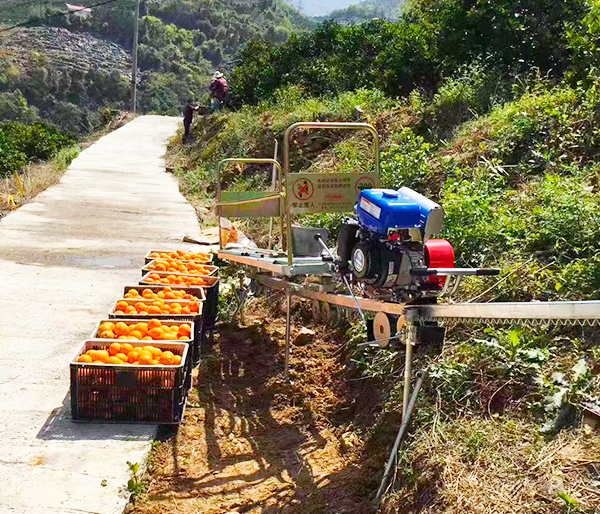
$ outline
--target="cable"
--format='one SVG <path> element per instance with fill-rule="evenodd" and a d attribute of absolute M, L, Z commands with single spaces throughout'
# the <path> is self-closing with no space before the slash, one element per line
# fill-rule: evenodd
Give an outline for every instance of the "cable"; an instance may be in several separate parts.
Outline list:
<path fill-rule="evenodd" d="M 33 18 L 21 23 L 0 30 L 0 33 L 4 32 L 33 23 L 35 23 L 56 17 L 65 16 L 78 11 L 76 10 L 72 11 L 63 12 L 44 17 L 38 18 Z M 83 7 L 81 10 L 88 9 L 101 6 L 119 1 L 120 0 L 107 0 L 102 2 Z"/>

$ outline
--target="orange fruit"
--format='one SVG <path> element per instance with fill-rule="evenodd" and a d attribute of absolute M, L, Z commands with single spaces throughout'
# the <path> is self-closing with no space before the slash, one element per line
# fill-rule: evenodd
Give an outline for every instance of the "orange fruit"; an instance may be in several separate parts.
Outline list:
<path fill-rule="evenodd" d="M 129 333 L 128 337 L 132 339 L 142 339 L 143 335 L 142 333 L 137 330 L 134 330 Z"/>
<path fill-rule="evenodd" d="M 161 314 L 161 308 L 156 306 L 152 306 L 148 309 L 148 313 L 156 315 L 157 314 Z"/>
<path fill-rule="evenodd" d="M 98 330 L 100 332 L 109 331 L 113 331 L 115 326 L 115 324 L 111 322 L 106 322 L 102 324 L 101 324 Z"/>
<path fill-rule="evenodd" d="M 149 336 L 153 339 L 160 339 L 162 334 L 163 334 L 163 329 L 159 327 L 155 327 L 157 328 L 152 328 L 149 332 Z"/>
<path fill-rule="evenodd" d="M 162 322 L 159 320 L 155 319 L 151 319 L 148 323 L 148 329 L 150 330 L 154 328 L 157 328 L 162 326 Z"/>
<path fill-rule="evenodd" d="M 121 344 L 117 343 L 112 343 L 109 348 L 109 352 L 111 356 L 113 356 L 121 352 Z"/>
<path fill-rule="evenodd" d="M 116 309 L 114 310 L 119 310 L 126 311 L 126 310 L 129 306 L 128 302 L 126 301 L 118 301 L 116 305 Z"/>
<path fill-rule="evenodd" d="M 187 336 L 178 336 L 178 338 L 176 339 L 181 340 L 187 340 L 191 339 Z"/>
<path fill-rule="evenodd" d="M 119 322 L 115 325 L 114 332 L 117 336 L 121 336 L 129 334 L 130 329 L 126 323 L 122 322 Z"/>
<path fill-rule="evenodd" d="M 149 336 L 145 336 L 141 339 L 144 340 L 153 340 L 153 338 Z"/>
<path fill-rule="evenodd" d="M 163 352 L 160 358 L 160 363 L 166 365 L 170 365 L 174 356 L 172 352 L 168 351 L 164 352 Z"/>
<path fill-rule="evenodd" d="M 151 347 L 149 351 L 150 351 L 155 359 L 160 358 L 163 352 L 159 348 L 155 347 Z"/>
<path fill-rule="evenodd" d="M 140 365 L 152 365 L 154 364 L 154 360 L 152 354 L 149 352 L 143 352 L 140 356 L 139 361 Z"/>
<path fill-rule="evenodd" d="M 96 350 L 95 355 L 95 359 L 93 360 L 97 360 L 106 363 L 110 356 L 108 351 L 104 350 Z"/>
<path fill-rule="evenodd" d="M 139 350 L 135 349 L 131 351 L 130 351 L 127 357 L 128 361 L 128 362 L 133 363 L 138 360 L 139 360 L 139 356 L 140 354 Z"/>
<path fill-rule="evenodd" d="M 164 341 L 174 341 L 177 339 L 177 335 L 172 332 L 165 332 L 159 337 Z"/>
<path fill-rule="evenodd" d="M 85 354 L 78 356 L 77 362 L 86 363 L 92 363 L 93 361 L 93 360 L 89 355 Z"/>
<path fill-rule="evenodd" d="M 139 322 L 141 323 L 137 323 L 134 327 L 134 330 L 138 331 L 143 335 L 147 335 L 148 331 L 148 324 L 143 322 Z"/>
<path fill-rule="evenodd" d="M 116 310 L 115 313 L 115 314 L 120 315 L 124 315 L 125 313 L 125 312 L 120 310 Z"/>
<path fill-rule="evenodd" d="M 121 349 L 122 353 L 127 354 L 133 350 L 133 346 L 131 344 L 127 343 L 123 343 L 122 345 L 121 343 Z"/>
<path fill-rule="evenodd" d="M 183 324 L 178 327 L 178 334 L 181 335 L 190 335 L 191 333 L 191 326 L 188 324 Z"/>
<path fill-rule="evenodd" d="M 122 361 L 124 362 L 128 362 L 128 355 L 127 355 L 124 353 L 119 353 L 114 356 L 116 357 Z"/>
<path fill-rule="evenodd" d="M 112 356 L 114 357 L 110 357 L 104 362 L 107 364 L 115 364 L 120 365 L 118 364 L 123 364 L 123 360 L 122 362 L 119 358 Z"/>
<path fill-rule="evenodd" d="M 108 330 L 106 330 L 99 333 L 99 337 L 102 338 L 111 339 L 115 339 L 116 337 L 116 336 L 113 331 Z"/>
<path fill-rule="evenodd" d="M 178 355 L 174 355 L 172 361 L 172 365 L 178 365 L 181 363 L 182 357 Z"/>

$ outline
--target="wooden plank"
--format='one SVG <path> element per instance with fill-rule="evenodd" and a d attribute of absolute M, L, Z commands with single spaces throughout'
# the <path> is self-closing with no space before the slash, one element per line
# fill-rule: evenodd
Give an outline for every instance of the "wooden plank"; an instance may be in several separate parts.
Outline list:
<path fill-rule="evenodd" d="M 266 276 L 261 274 L 252 274 L 251 277 L 257 280 L 264 285 L 271 288 L 285 290 L 292 292 L 294 296 L 321 301 L 342 307 L 356 309 L 356 303 L 351 295 L 343 295 L 311 290 L 298 284 L 291 283 L 286 279 Z M 399 316 L 404 313 L 404 304 L 385 302 L 378 300 L 357 297 L 358 303 L 363 311 L 376 312 L 384 312 L 390 314 Z"/>

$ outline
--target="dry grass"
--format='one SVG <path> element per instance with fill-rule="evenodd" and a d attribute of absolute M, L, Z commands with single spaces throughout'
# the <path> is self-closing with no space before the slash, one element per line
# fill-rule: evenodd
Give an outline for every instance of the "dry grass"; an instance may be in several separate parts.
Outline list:
<path fill-rule="evenodd" d="M 599 512 L 600 506 L 600 434 L 587 435 L 579 431 L 563 431 L 555 438 L 546 441 L 529 422 L 501 419 L 463 418 L 447 423 L 436 424 L 430 430 L 418 432 L 409 458 L 414 462 L 415 483 L 403 488 L 388 500 L 384 512 L 389 514 L 413 512 L 455 514 L 497 514 L 530 513 L 543 514 L 573 512 Z M 558 495 L 565 492 L 575 503 L 570 508 Z"/>
<path fill-rule="evenodd" d="M 103 136 L 131 121 L 136 116 L 132 113 L 124 112 L 111 121 L 108 126 L 92 135 L 81 144 L 65 148 L 49 161 L 37 162 L 26 165 L 18 176 L 12 175 L 0 180 L 0 219 L 19 207 L 29 202 L 40 193 L 59 182 L 60 179 L 71 162 L 82 150 L 90 146 Z"/>
<path fill-rule="evenodd" d="M 80 151 L 80 146 L 73 146 L 62 150 L 56 157 L 49 161 L 33 163 L 26 166 L 19 175 L 12 175 L 5 178 L 0 182 L 0 218 L 6 215 L 11 211 L 30 201 L 40 193 L 58 182 L 67 168 L 73 158 L 77 156 Z"/>

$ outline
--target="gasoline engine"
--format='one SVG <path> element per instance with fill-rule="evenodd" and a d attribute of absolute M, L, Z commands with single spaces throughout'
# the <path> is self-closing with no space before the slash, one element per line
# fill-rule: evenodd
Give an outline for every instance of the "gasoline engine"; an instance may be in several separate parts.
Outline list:
<path fill-rule="evenodd" d="M 438 204 L 407 187 L 398 190 L 380 189 L 362 190 L 355 207 L 357 218 L 347 218 L 340 228 L 337 251 L 339 258 L 340 272 L 345 275 L 352 275 L 355 281 L 361 282 L 381 296 L 388 296 L 397 301 L 404 301 L 436 296 L 441 290 L 446 277 L 436 275 L 433 269 L 454 268 L 454 253 L 449 241 L 431 237 L 442 229 L 443 211 Z"/>

